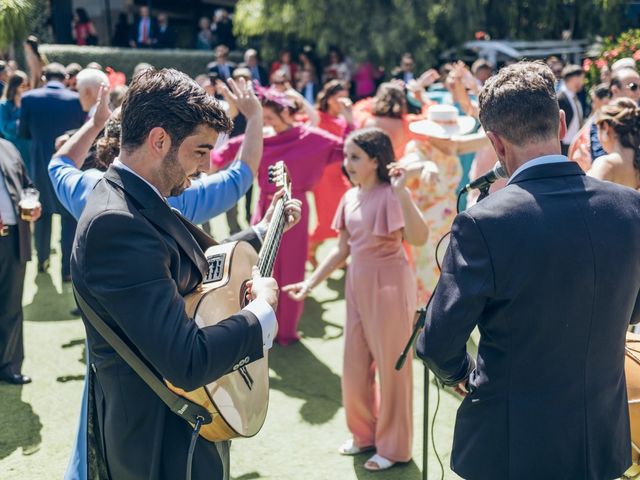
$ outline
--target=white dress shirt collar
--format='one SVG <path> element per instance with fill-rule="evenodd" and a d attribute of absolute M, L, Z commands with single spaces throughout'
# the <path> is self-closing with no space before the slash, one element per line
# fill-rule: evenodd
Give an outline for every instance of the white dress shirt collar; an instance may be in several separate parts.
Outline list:
<path fill-rule="evenodd" d="M 127 171 L 131 173 L 139 178 L 152 188 L 163 201 L 167 201 L 165 199 L 156 187 L 129 167 L 120 161 L 118 156 L 113 163 L 114 167 L 122 169 Z"/>
<path fill-rule="evenodd" d="M 545 155 L 528 161 L 522 165 L 513 173 L 509 179 L 508 184 L 512 183 L 512 182 L 517 176 L 519 174 L 525 170 L 532 167 L 542 165 L 554 163 L 568 162 L 569 160 L 566 156 L 562 155 Z"/>

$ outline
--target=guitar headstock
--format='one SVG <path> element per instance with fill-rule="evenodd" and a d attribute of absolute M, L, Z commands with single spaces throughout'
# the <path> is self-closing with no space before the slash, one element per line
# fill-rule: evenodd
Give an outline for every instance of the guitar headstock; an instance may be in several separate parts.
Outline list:
<path fill-rule="evenodd" d="M 285 188 L 287 192 L 290 192 L 291 184 L 291 180 L 288 169 L 284 161 L 279 161 L 274 164 L 268 167 L 268 177 L 269 183 L 273 183 L 279 189 Z"/>

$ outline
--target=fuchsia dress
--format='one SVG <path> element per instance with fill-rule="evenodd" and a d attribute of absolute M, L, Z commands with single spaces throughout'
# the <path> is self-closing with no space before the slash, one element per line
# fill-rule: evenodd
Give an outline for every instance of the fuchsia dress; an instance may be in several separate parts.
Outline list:
<path fill-rule="evenodd" d="M 395 370 L 395 364 L 411 334 L 413 317 L 416 307 L 416 279 L 402 246 L 403 212 L 399 202 L 388 183 L 381 183 L 368 192 L 353 188 L 345 193 L 336 213 L 333 226 L 338 231 L 344 230 L 348 234 L 351 262 L 347 271 L 345 294 L 347 307 L 342 385 L 342 393 L 348 427 L 358 447 L 375 446 L 378 454 L 394 462 L 406 462 L 411 459 L 413 423 L 412 398 L 412 355 L 400 371 Z M 378 371 L 379 383 L 375 380 Z"/>
<path fill-rule="evenodd" d="M 336 232 L 330 227 L 340 200 L 345 192 L 352 186 L 342 172 L 342 163 L 335 163 L 326 168 L 320 181 L 313 190 L 316 208 L 317 224 L 310 237 L 310 247 L 316 246 L 327 239 L 336 237 Z M 319 128 L 344 139 L 354 127 L 349 125 L 343 117 L 334 117 L 325 112 L 318 111 L 320 119 Z"/>
<path fill-rule="evenodd" d="M 292 180 L 292 196 L 302 201 L 302 214 L 301 221 L 284 235 L 279 253 L 276 259 L 273 276 L 280 286 L 303 281 L 309 241 L 309 207 L 305 195 L 316 186 L 328 164 L 343 161 L 343 140 L 322 130 L 304 125 L 297 125 L 284 132 L 264 139 L 263 155 L 258 172 L 258 182 L 260 189 L 260 197 L 252 219 L 253 224 L 259 222 L 267 209 L 276 190 L 275 185 L 268 183 L 268 167 L 282 159 L 287 166 Z M 298 340 L 297 326 L 303 311 L 304 303 L 291 300 L 286 293 L 280 292 L 277 314 L 279 329 L 276 340 L 281 344 L 285 345 Z M 235 159 L 245 135 L 243 135 L 234 138 L 220 149 L 212 152 L 211 161 L 218 169 Z"/>

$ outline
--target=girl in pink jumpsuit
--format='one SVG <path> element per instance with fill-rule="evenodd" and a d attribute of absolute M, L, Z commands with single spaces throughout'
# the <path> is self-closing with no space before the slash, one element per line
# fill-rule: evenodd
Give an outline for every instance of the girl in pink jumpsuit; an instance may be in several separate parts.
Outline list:
<path fill-rule="evenodd" d="M 313 287 L 325 279 L 351 255 L 346 282 L 347 317 L 345 331 L 345 349 L 342 385 L 342 392 L 348 427 L 353 436 L 338 450 L 343 454 L 352 455 L 374 448 L 378 451 L 363 466 L 369 470 L 382 470 L 411 459 L 412 427 L 412 383 L 411 360 L 399 371 L 395 371 L 395 363 L 410 335 L 416 304 L 416 284 L 414 274 L 405 256 L 402 240 L 415 245 L 425 244 L 428 233 L 427 227 L 405 186 L 407 173 L 401 168 L 387 168 L 394 158 L 391 140 L 382 130 L 376 128 L 357 131 L 349 136 L 345 143 L 344 165 L 355 187 L 345 193 L 334 218 L 334 228 L 339 231 L 338 245 L 306 281 L 282 287 L 294 299 L 303 300 Z M 376 369 L 381 383 L 376 385 Z"/>
<path fill-rule="evenodd" d="M 252 224 L 258 223 L 264 214 L 277 190 L 276 186 L 268 182 L 268 167 L 282 159 L 287 166 L 292 180 L 292 196 L 302 201 L 302 216 L 300 222 L 283 236 L 280 249 L 274 267 L 273 277 L 282 285 L 301 281 L 304 277 L 305 265 L 308 255 L 309 233 L 309 207 L 306 197 L 306 192 L 311 191 L 320 180 L 325 168 L 329 163 L 338 162 L 342 159 L 343 140 L 319 129 L 302 124 L 294 123 L 292 108 L 293 104 L 287 97 L 270 89 L 261 89 L 258 93 L 262 99 L 264 124 L 275 129 L 276 135 L 264 138 L 263 156 L 259 166 L 257 178 L 260 189 L 260 196 L 252 220 Z M 276 340 L 282 345 L 287 345 L 298 340 L 297 326 L 303 311 L 303 304 L 292 300 L 285 294 L 281 292 L 276 313 L 279 328 Z M 244 135 L 235 137 L 220 149 L 212 152 L 211 159 L 213 169 L 221 168 L 235 159 L 244 138 Z"/>

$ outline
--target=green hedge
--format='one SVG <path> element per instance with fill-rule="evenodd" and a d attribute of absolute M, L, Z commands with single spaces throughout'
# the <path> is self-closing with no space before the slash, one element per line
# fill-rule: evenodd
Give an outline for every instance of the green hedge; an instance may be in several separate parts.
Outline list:
<path fill-rule="evenodd" d="M 156 67 L 170 67 L 184 72 L 193 77 L 206 71 L 206 65 L 214 59 L 213 52 L 193 50 L 174 49 L 170 50 L 130 49 L 125 48 L 97 47 L 45 44 L 40 47 L 40 51 L 45 54 L 49 62 L 58 62 L 65 65 L 74 62 L 84 66 L 93 61 L 97 62 L 104 67 L 109 66 L 126 74 L 128 80 L 130 79 L 134 68 L 138 63 L 146 62 Z"/>

